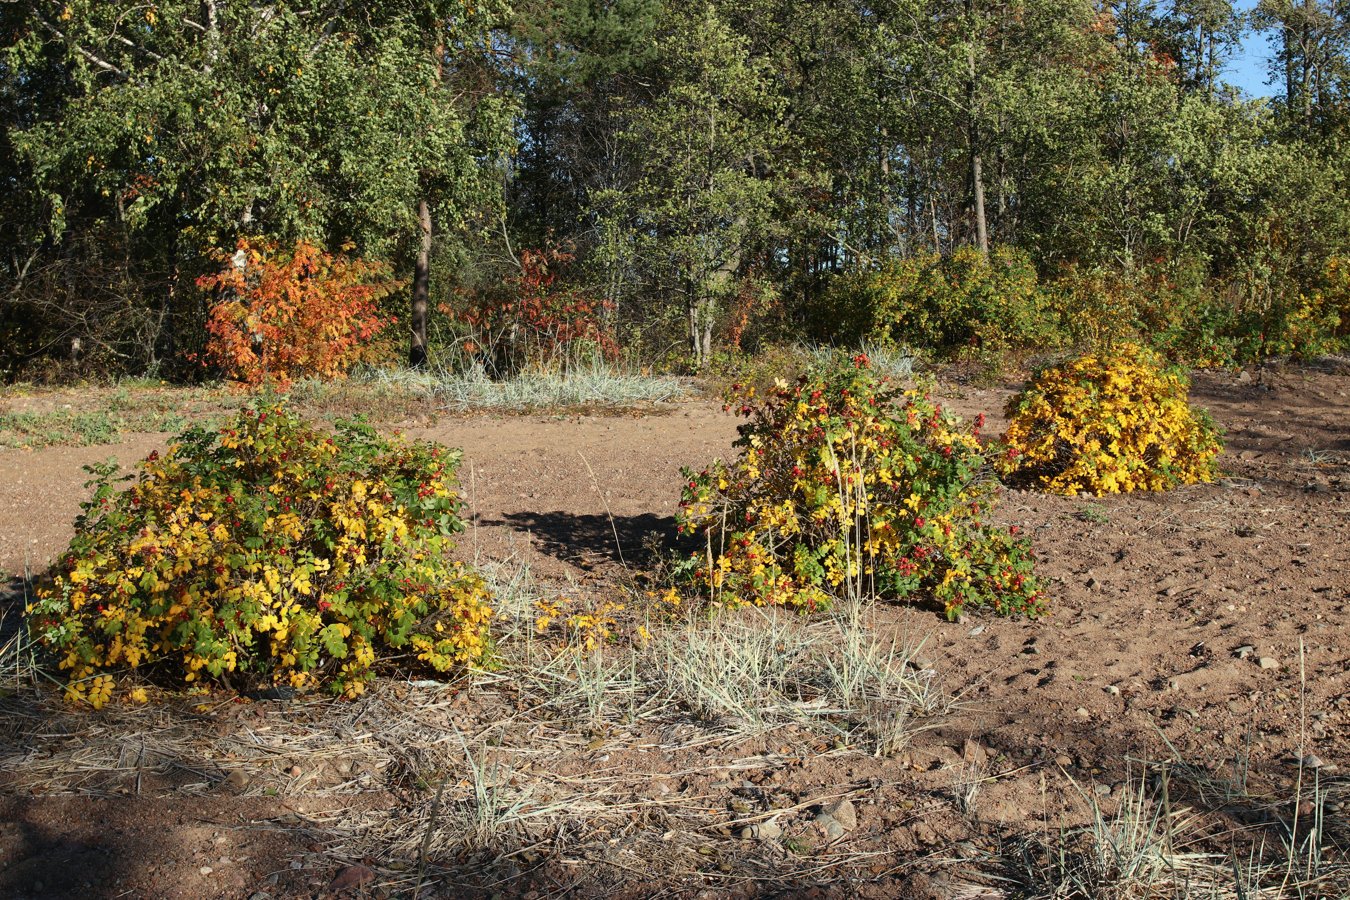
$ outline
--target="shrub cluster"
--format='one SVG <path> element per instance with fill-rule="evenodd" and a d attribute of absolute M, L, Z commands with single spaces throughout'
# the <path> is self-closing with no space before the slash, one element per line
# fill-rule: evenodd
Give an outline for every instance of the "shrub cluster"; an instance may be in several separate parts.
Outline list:
<path fill-rule="evenodd" d="M 992 351 L 1035 346 L 1057 346 L 1062 339 L 1049 295 L 1040 287 L 1036 270 L 1027 254 L 1009 247 L 998 247 L 988 257 L 967 246 L 945 256 L 929 252 L 887 262 L 881 269 L 837 278 L 825 292 L 820 317 L 830 339 L 897 344 L 945 353 L 970 348 Z"/>
<path fill-rule="evenodd" d="M 440 303 L 439 310 L 468 328 L 460 346 L 466 356 L 494 374 L 504 375 L 526 370 L 551 371 L 570 363 L 617 359 L 620 352 L 610 326 L 614 305 L 578 288 L 565 285 L 559 278 L 575 260 L 572 253 L 556 248 L 520 251 L 520 270 L 493 287 L 467 292 L 454 303 Z"/>
<path fill-rule="evenodd" d="M 1013 248 L 997 247 L 987 258 L 972 248 L 958 248 L 946 257 L 929 252 L 886 262 L 881 268 L 834 277 L 807 315 L 815 338 L 829 343 L 900 345 L 946 357 L 973 353 L 996 356 L 1011 350 L 1052 350 L 1068 346 L 1097 347 L 1126 339 L 1146 344 L 1174 362 L 1194 366 L 1234 366 L 1276 356 L 1308 358 L 1345 349 L 1350 332 L 1350 264 L 1338 256 L 1329 259 L 1320 277 L 1303 286 L 1215 280 L 1204 265 L 1144 266 L 1128 271 L 1067 267 L 1042 281 L 1029 257 Z"/>
<path fill-rule="evenodd" d="M 207 322 L 206 362 L 220 369 L 228 377 L 254 386 L 269 381 L 283 384 L 300 377 L 337 378 L 371 355 L 372 340 L 396 319 L 382 317 L 376 302 L 398 288 L 400 283 L 387 277 L 387 266 L 329 253 L 303 240 L 285 254 L 271 243 L 256 245 L 241 240 L 236 256 L 224 256 L 220 273 L 200 278 L 197 285 L 218 295 Z"/>
<path fill-rule="evenodd" d="M 1006 477 L 1027 482 L 1049 492 L 1069 494 L 1085 491 L 1096 495 L 1139 490 L 1157 491 L 1213 479 L 1221 444 L 1216 428 L 1205 412 L 1194 410 L 1187 401 L 1189 382 L 1180 370 L 1167 367 L 1156 353 L 1128 342 L 1043 369 L 1006 406 L 1011 425 L 1003 438 L 1007 449 L 1001 464 Z"/>
<path fill-rule="evenodd" d="M 903 392 L 876 376 L 863 355 L 812 370 L 791 385 L 783 381 L 762 401 L 747 387 L 740 397 L 740 412 L 750 420 L 740 428 L 741 457 L 730 465 L 719 460 L 700 473 L 687 470 L 677 523 L 680 532 L 701 536 L 707 545 L 689 563 L 695 583 L 713 600 L 728 605 L 779 605 L 813 611 L 848 595 L 899 599 L 928 591 L 953 618 L 967 607 L 991 606 L 996 612 L 1036 614 L 1045 602 L 1034 575 L 1031 551 L 1013 532 L 987 523 L 997 485 L 983 475 L 986 465 L 975 430 L 968 430 L 920 392 Z"/>
<path fill-rule="evenodd" d="M 1175 363 L 1198 367 L 1235 366 L 1280 356 L 1306 359 L 1343 349 L 1349 321 L 1343 259 L 1331 258 L 1321 278 L 1305 292 L 1293 286 L 1216 282 L 1202 269 L 1181 267 L 1166 271 L 1144 267 L 1132 273 L 1066 270 L 1048 287 L 1069 339 L 1083 346 L 1095 347 L 1126 339 L 1145 343 Z"/>
<path fill-rule="evenodd" d="M 455 476 L 459 453 L 429 443 L 383 438 L 360 422 L 342 423 L 334 435 L 309 426 L 278 403 L 260 401 L 217 430 L 194 428 L 181 435 L 162 457 L 151 453 L 128 489 L 118 492 L 112 466 L 95 467 L 95 491 L 76 524 L 76 537 L 27 611 L 31 631 L 70 676 L 68 696 L 101 705 L 111 692 L 113 672 L 159 662 L 178 668 L 188 683 L 210 678 L 308 688 L 323 684 L 350 697 L 362 691 L 377 655 L 401 651 L 440 671 L 481 660 L 489 652 L 489 598 L 481 580 L 448 557 L 454 534 L 462 529 Z"/>

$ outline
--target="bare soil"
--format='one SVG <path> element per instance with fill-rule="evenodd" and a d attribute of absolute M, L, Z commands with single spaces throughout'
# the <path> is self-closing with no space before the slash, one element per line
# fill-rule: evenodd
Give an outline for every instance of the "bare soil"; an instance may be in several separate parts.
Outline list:
<path fill-rule="evenodd" d="M 949 623 L 932 608 L 881 606 L 873 627 L 921 646 L 918 660 L 963 700 L 961 708 L 897 755 L 879 758 L 792 730 L 694 739 L 667 723 L 593 734 L 539 726 L 524 735 L 491 730 L 521 713 L 501 676 L 433 698 L 419 727 L 486 735 L 517 754 L 514 771 L 557 794 L 585 783 L 598 804 L 595 833 L 551 844 L 575 848 L 560 856 L 522 845 L 455 860 L 427 852 L 417 829 L 401 831 L 393 811 L 415 808 L 434 827 L 438 815 L 415 763 L 378 744 L 371 717 L 433 696 L 436 688 L 389 679 L 352 710 L 321 702 L 188 705 L 158 711 L 65 713 L 47 697 L 0 698 L 0 893 L 8 896 L 213 897 L 364 895 L 481 896 L 1005 896 L 986 876 L 1002 851 L 1030 832 L 1084 822 L 1094 801 L 1109 809 L 1130 791 L 1145 762 L 1171 761 L 1177 773 L 1247 772 L 1249 791 L 1270 801 L 1227 811 L 1244 829 L 1279 829 L 1298 812 L 1278 800 L 1299 777 L 1338 780 L 1350 761 L 1350 401 L 1350 371 L 1326 366 L 1199 374 L 1191 395 L 1228 433 L 1222 481 L 1158 495 L 1074 499 L 1008 491 L 997 514 L 1030 534 L 1053 599 L 1052 615 L 1033 623 L 976 616 Z M 529 567 L 536 579 L 573 592 L 610 593 L 650 563 L 649 535 L 669 536 L 680 468 L 730 454 L 737 421 L 707 401 L 693 401 L 642 414 L 447 418 L 407 430 L 465 450 L 460 479 L 473 516 L 461 548 L 471 558 Z M 12 606 L 21 603 L 20 578 L 42 570 L 65 546 L 84 491 L 82 465 L 112 456 L 129 465 L 166 441 L 165 434 L 135 434 L 115 446 L 0 451 L 0 570 L 13 580 Z M 186 742 L 186 733 L 260 736 L 283 723 L 310 728 L 301 744 L 235 756 L 145 761 L 145 735 Z M 995 434 L 1012 384 L 989 389 L 944 385 L 938 395 L 963 415 L 985 412 Z M 738 837 L 743 804 L 782 811 L 786 838 L 775 847 Z M 857 807 L 857 827 L 832 842 L 811 829 L 813 809 L 842 795 Z M 1188 791 L 1178 774 L 1175 802 L 1202 802 L 1192 777 Z M 362 754 L 402 763 L 363 770 Z M 131 728 L 142 744 L 108 750 Z"/>

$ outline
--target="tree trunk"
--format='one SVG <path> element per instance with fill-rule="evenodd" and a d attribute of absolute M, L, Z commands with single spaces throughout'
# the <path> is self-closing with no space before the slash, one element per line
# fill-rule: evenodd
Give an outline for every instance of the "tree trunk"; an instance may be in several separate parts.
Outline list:
<path fill-rule="evenodd" d="M 977 247 L 981 254 L 987 257 L 989 253 L 989 243 L 985 204 L 985 195 L 983 183 L 982 164 L 982 156 L 976 151 L 971 157 L 974 201 L 974 211 Z"/>
<path fill-rule="evenodd" d="M 701 335 L 699 324 L 699 302 L 691 284 L 687 297 L 688 334 L 690 346 L 690 351 L 695 363 L 698 368 L 702 368 Z"/>
<path fill-rule="evenodd" d="M 420 243 L 415 266 L 412 290 L 411 321 L 411 340 L 409 354 L 409 365 L 418 370 L 426 365 L 428 355 L 427 326 L 429 299 L 429 269 L 432 244 L 432 219 L 429 205 L 426 198 L 418 201 L 418 212 Z"/>
<path fill-rule="evenodd" d="M 1288 111 L 1292 116 L 1296 99 L 1295 65 L 1294 58 L 1294 43 L 1289 23 L 1282 23 L 1283 58 L 1285 73 L 1286 104 Z"/>
<path fill-rule="evenodd" d="M 710 362 L 713 333 L 714 307 L 712 300 L 705 301 L 702 318 L 703 322 L 700 368 L 704 367 Z"/>
<path fill-rule="evenodd" d="M 939 222 L 936 197 L 936 191 L 935 187 L 930 187 L 929 203 L 930 207 L 933 238 L 933 248 L 935 253 L 941 253 L 942 249 L 939 226 Z"/>
<path fill-rule="evenodd" d="M 157 368 L 163 363 L 174 364 L 180 350 L 178 330 L 179 320 L 178 306 L 179 302 L 180 260 L 178 236 L 170 240 L 169 255 L 170 275 L 162 296 L 161 320 L 159 326 L 159 335 L 150 341 L 151 356 L 155 355 L 156 350 L 155 343 L 161 343 L 163 350 L 162 358 L 151 360 Z M 192 349 L 201 350 L 200 345 Z"/>
<path fill-rule="evenodd" d="M 712 334 L 715 306 L 715 299 L 710 292 L 706 282 L 702 284 L 690 278 L 686 283 L 687 291 L 686 297 L 688 322 L 688 336 L 691 354 L 697 368 L 702 369 L 709 363 L 711 353 Z"/>
<path fill-rule="evenodd" d="M 967 9 L 971 19 L 972 33 L 967 55 L 968 69 L 967 98 L 968 116 L 968 137 L 970 156 L 974 221 L 977 247 L 983 256 L 988 256 L 989 247 L 982 167 L 976 110 L 977 90 L 977 70 L 974 37 L 974 0 L 968 0 Z"/>
<path fill-rule="evenodd" d="M 206 36 L 207 50 L 207 61 L 203 70 L 208 74 L 212 73 L 219 56 L 219 22 L 217 0 L 204 0 L 200 3 L 201 23 Z"/>

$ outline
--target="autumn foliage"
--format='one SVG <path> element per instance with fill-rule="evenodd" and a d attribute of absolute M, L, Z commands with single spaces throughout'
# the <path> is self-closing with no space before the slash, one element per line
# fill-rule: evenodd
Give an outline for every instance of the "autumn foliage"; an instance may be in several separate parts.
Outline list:
<path fill-rule="evenodd" d="M 988 516 L 996 501 L 996 485 L 982 475 L 987 461 L 978 437 L 982 417 L 970 428 L 918 390 L 905 391 L 874 372 L 866 355 L 812 369 L 792 384 L 780 379 L 768 396 L 757 398 L 754 386 L 735 386 L 732 398 L 748 421 L 740 427 L 740 458 L 730 463 L 719 460 L 700 472 L 685 468 L 677 528 L 703 542 L 683 566 L 696 593 L 723 606 L 781 606 L 807 611 L 828 607 L 842 597 L 901 599 L 924 595 L 937 601 L 951 618 L 981 606 L 1002 614 L 1038 615 L 1047 603 L 1035 575 L 1031 547 L 1012 530 L 996 526 Z"/>
<path fill-rule="evenodd" d="M 451 556 L 455 535 L 463 530 L 463 506 L 456 484 L 459 451 L 426 442 L 382 437 L 360 421 L 340 422 L 332 433 L 307 424 L 282 403 L 250 403 L 218 428 L 191 427 L 163 453 L 151 453 L 128 480 L 107 464 L 92 467 L 94 493 L 76 522 L 73 541 L 27 607 L 29 630 L 68 675 L 67 698 L 100 706 L 109 700 L 120 674 L 149 666 L 193 684 L 215 680 L 235 687 L 285 686 L 302 690 L 323 687 L 351 698 L 362 692 L 378 659 L 396 657 L 445 673 L 482 661 L 490 651 L 491 598 L 482 579 Z"/>
<path fill-rule="evenodd" d="M 1223 448 L 1219 433 L 1206 412 L 1189 406 L 1189 380 L 1183 371 L 1167 366 L 1157 353 L 1135 344 L 1123 343 L 1044 368 L 1006 405 L 1010 423 L 1004 438 L 1005 450 L 1000 466 L 1005 477 L 1054 493 L 1072 495 L 1082 492 L 1099 495 L 1137 491 L 1165 491 L 1180 486 L 1213 481 L 1218 473 L 1216 458 Z"/>
<path fill-rule="evenodd" d="M 574 260 L 573 254 L 558 248 L 521 251 L 519 274 L 506 279 L 500 290 L 476 292 L 458 309 L 442 304 L 442 311 L 468 326 L 469 332 L 463 344 L 464 350 L 500 373 L 528 368 L 546 369 L 579 356 L 591 355 L 613 360 L 620 350 L 605 320 L 614 305 L 579 289 L 563 286 L 558 277 Z"/>
<path fill-rule="evenodd" d="M 209 314 L 205 362 L 218 368 L 228 377 L 253 386 L 269 381 L 284 384 L 301 377 L 339 378 L 369 354 L 372 339 L 396 319 L 382 316 L 376 303 L 401 285 L 389 277 L 386 265 L 328 252 L 303 240 L 284 253 L 274 244 L 241 240 L 235 255 L 222 255 L 222 271 L 198 279 L 198 286 L 218 296 Z"/>

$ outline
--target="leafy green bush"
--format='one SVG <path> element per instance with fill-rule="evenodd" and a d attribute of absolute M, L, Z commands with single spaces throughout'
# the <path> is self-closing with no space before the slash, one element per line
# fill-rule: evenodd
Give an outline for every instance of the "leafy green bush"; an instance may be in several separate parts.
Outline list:
<path fill-rule="evenodd" d="M 1198 367 L 1242 365 L 1275 356 L 1309 358 L 1342 348 L 1350 289 L 1336 260 L 1331 261 L 1321 282 L 1304 288 L 1291 284 L 1254 285 L 1216 282 L 1201 268 L 1173 267 L 1176 271 L 1142 270 L 1133 273 L 1067 270 L 1049 287 L 1056 297 L 1055 304 L 1074 342 L 1087 348 L 1103 347 L 1124 339 L 1146 344 L 1173 362 Z"/>
<path fill-rule="evenodd" d="M 828 331 L 823 338 L 856 344 L 864 340 L 903 345 L 946 353 L 967 348 L 997 352 L 1012 348 L 1058 346 L 1063 338 L 1049 296 L 1040 288 L 1035 268 L 1027 254 L 1009 247 L 999 247 L 988 258 L 971 248 L 960 248 L 948 257 L 927 253 L 889 262 L 878 270 L 839 277 L 827 289 L 817 316 L 817 330 Z"/>
<path fill-rule="evenodd" d="M 1240 354 L 1241 361 L 1254 361 L 1274 356 L 1289 356 L 1303 361 L 1340 350 L 1344 344 L 1336 336 L 1341 320 L 1340 315 L 1319 295 L 1308 296 L 1299 294 L 1270 305 L 1259 318 L 1253 317 L 1255 327 L 1248 328 L 1244 349 L 1253 348 Z"/>
<path fill-rule="evenodd" d="M 113 690 L 113 673 L 158 662 L 178 669 L 186 681 L 237 676 L 250 682 L 307 688 L 323 684 L 351 697 L 361 691 L 378 653 L 409 653 L 438 671 L 481 660 L 488 651 L 489 598 L 480 579 L 448 558 L 454 533 L 462 530 L 461 503 L 454 489 L 459 453 L 433 444 L 385 439 L 360 422 L 341 423 L 332 435 L 305 424 L 279 403 L 263 402 L 247 407 L 216 431 L 198 427 L 183 433 L 164 455 L 150 454 L 127 491 L 117 492 L 113 466 L 94 467 L 94 494 L 76 523 L 76 536 L 27 611 L 31 631 L 69 675 L 68 698 L 102 705 Z"/>
<path fill-rule="evenodd" d="M 1322 307 L 1327 311 L 1335 314 L 1337 320 L 1334 333 L 1342 349 L 1350 344 L 1350 257 L 1337 256 L 1329 259 L 1324 269 L 1317 293 Z"/>
<path fill-rule="evenodd" d="M 774 605 L 810 610 L 827 607 L 839 596 L 905 598 L 923 591 L 935 597 L 953 618 L 967 607 L 988 606 L 1001 613 L 1037 614 L 1044 605 L 1027 544 L 986 520 L 998 485 L 981 475 L 986 463 L 975 432 L 920 393 L 900 391 L 872 373 L 865 356 L 815 369 L 790 386 L 784 380 L 762 401 L 747 387 L 741 398 L 740 458 L 730 465 L 719 460 L 700 473 L 687 470 L 677 522 L 680 532 L 702 537 L 706 546 L 689 561 L 694 583 L 708 599 L 727 605 Z"/>

